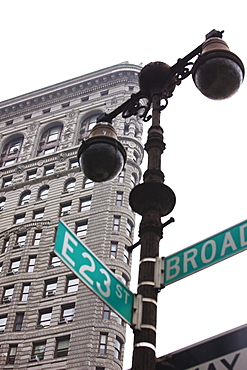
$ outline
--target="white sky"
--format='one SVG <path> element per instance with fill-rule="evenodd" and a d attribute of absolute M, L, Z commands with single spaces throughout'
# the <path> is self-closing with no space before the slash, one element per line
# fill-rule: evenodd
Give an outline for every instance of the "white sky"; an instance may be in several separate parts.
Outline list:
<path fill-rule="evenodd" d="M 35 0 L 1 0 L 0 5 L 1 62 L 0 75 L 0 101 L 10 98 L 109 66 L 125 61 L 136 64 L 160 60 L 172 65 L 204 41 L 204 35 L 213 29 L 225 30 L 224 39 L 245 64 L 247 60 L 246 39 L 246 14 L 243 10 L 243 1 L 239 0 L 232 2 L 210 0 L 201 2 L 195 0 L 167 2 L 163 0 L 143 1 L 119 1 Z M 169 255 L 229 227 L 247 219 L 246 127 L 246 82 L 242 86 L 238 93 L 226 101 L 217 102 L 209 100 L 200 94 L 189 77 L 176 89 L 167 109 L 161 114 L 167 148 L 163 156 L 162 168 L 166 177 L 166 184 L 174 190 L 177 198 L 175 209 L 165 220 L 172 216 L 177 220 L 165 229 L 160 250 L 160 256 Z M 167 287 L 159 293 L 157 345 L 157 358 L 168 353 L 246 323 L 247 302 L 246 295 L 247 267 L 247 251 Z M 128 335 L 127 352 L 124 364 L 124 370 L 131 366 L 132 339 Z M 139 253 L 138 249 L 134 254 L 136 267 Z M 135 292 L 136 281 L 131 289 Z"/>

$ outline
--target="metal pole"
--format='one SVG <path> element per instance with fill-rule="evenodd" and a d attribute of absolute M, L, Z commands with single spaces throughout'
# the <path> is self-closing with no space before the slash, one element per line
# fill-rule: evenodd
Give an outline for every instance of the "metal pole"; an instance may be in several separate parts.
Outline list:
<path fill-rule="evenodd" d="M 161 217 L 162 213 L 157 204 L 151 204 L 147 200 L 147 203 L 144 202 L 144 210 L 142 214 L 142 219 L 139 232 L 141 243 L 140 262 L 139 271 L 138 288 L 137 293 L 143 295 L 143 310 L 141 330 L 134 332 L 134 346 L 132 370 L 155 370 L 156 364 L 156 330 L 157 308 L 157 296 L 158 292 L 154 285 L 154 272 L 156 257 L 159 257 L 159 242 L 162 236 L 162 230 Z M 152 113 L 152 125 L 149 130 L 148 139 L 145 148 L 148 154 L 148 168 L 144 175 L 144 182 L 154 182 L 163 183 L 164 176 L 161 170 L 161 155 L 165 147 L 163 140 L 163 131 L 160 125 L 160 112 L 161 92 L 159 91 L 153 94 L 152 99 L 153 112 Z"/>

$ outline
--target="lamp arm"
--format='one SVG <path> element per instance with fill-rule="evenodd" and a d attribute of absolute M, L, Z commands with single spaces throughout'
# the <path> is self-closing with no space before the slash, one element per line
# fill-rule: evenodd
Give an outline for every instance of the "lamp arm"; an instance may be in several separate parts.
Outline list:
<path fill-rule="evenodd" d="M 112 123 L 112 119 L 113 119 L 121 113 L 122 113 L 124 118 L 127 118 L 138 113 L 138 110 L 142 108 L 141 104 L 139 103 L 140 99 L 145 98 L 145 97 L 141 91 L 138 92 L 134 94 L 132 94 L 130 98 L 111 112 L 109 113 L 104 113 L 100 115 L 97 119 L 97 123 L 101 122 L 105 122 Z"/>
<path fill-rule="evenodd" d="M 102 122 L 106 122 L 112 124 L 112 120 L 117 116 L 122 113 L 123 118 L 128 118 L 133 115 L 140 113 L 140 117 L 146 122 L 146 121 L 150 120 L 151 116 L 147 116 L 151 106 L 151 100 L 140 91 L 138 93 L 132 94 L 130 98 L 110 113 L 104 113 L 100 115 L 97 119 L 97 123 Z M 164 94 L 162 98 L 166 100 L 166 105 L 160 108 L 165 109 L 168 103 L 168 98 L 172 97 L 172 92 L 176 85 L 180 85 L 181 81 L 186 78 L 190 75 L 194 63 L 190 60 L 202 53 L 203 43 L 197 47 L 183 58 L 179 58 L 177 62 L 170 68 L 170 72 L 166 82 L 166 86 L 164 89 Z M 217 31 L 214 29 L 206 35 L 206 40 L 212 37 L 216 37 L 221 38 L 224 31 Z"/>
<path fill-rule="evenodd" d="M 200 45 L 188 54 L 183 58 L 178 60 L 171 68 L 171 76 L 169 79 L 170 81 L 175 75 L 179 82 L 178 84 L 180 84 L 182 80 L 189 76 L 191 73 L 191 67 L 189 70 L 188 66 L 193 66 L 194 63 L 189 61 L 192 59 L 200 54 L 201 54 L 203 45 L 205 43 L 203 43 Z M 214 29 L 211 31 L 205 36 L 206 40 L 210 38 L 215 37 L 222 38 L 224 31 L 218 31 Z"/>

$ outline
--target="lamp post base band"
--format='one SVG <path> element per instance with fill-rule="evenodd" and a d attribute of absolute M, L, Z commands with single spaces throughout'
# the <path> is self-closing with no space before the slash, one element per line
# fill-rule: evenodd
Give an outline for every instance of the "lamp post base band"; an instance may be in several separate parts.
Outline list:
<path fill-rule="evenodd" d="M 139 342 L 141 343 L 137 343 L 133 346 L 136 348 L 145 347 L 152 349 L 155 353 L 156 352 L 156 348 L 153 344 L 146 342 Z"/>
<path fill-rule="evenodd" d="M 155 263 L 156 262 L 156 258 L 150 258 L 152 257 L 148 258 L 145 258 L 141 260 L 140 260 L 139 264 L 146 262 L 151 262 Z"/>
<path fill-rule="evenodd" d="M 146 302 L 155 304 L 157 307 L 157 301 L 155 299 L 143 297 L 142 300 L 142 302 Z"/>
<path fill-rule="evenodd" d="M 146 324 L 142 324 L 141 327 L 141 329 L 148 329 L 154 331 L 156 334 L 156 328 L 152 325 Z"/>
<path fill-rule="evenodd" d="M 154 288 L 155 284 L 153 281 L 143 281 L 139 283 L 138 286 L 139 287 L 145 285 L 153 286 Z"/>

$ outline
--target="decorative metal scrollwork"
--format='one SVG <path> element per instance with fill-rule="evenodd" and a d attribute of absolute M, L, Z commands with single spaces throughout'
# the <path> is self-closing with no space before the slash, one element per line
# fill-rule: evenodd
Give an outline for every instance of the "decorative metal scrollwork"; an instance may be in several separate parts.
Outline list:
<path fill-rule="evenodd" d="M 122 113 L 122 117 L 124 118 L 128 118 L 132 116 L 133 115 L 137 115 L 141 118 L 142 118 L 144 122 L 146 122 L 151 119 L 151 116 L 147 116 L 148 113 L 151 107 L 151 101 L 148 99 L 142 94 L 137 93 L 134 97 L 133 94 L 130 100 L 129 100 L 127 105 L 124 109 Z"/>
<path fill-rule="evenodd" d="M 113 111 L 109 113 L 104 113 L 98 117 L 97 122 L 105 122 L 112 123 L 112 119 L 118 115 L 122 113 L 122 118 L 128 118 L 133 115 L 137 115 L 141 118 L 146 122 L 150 120 L 152 116 L 148 114 L 152 103 L 151 99 L 140 91 L 132 95 L 127 101 L 118 107 Z M 162 97 L 165 101 L 165 104 L 160 107 L 160 111 L 166 108 L 168 104 L 168 100 L 173 94 L 174 89 L 176 86 L 181 84 L 181 81 L 188 77 L 191 73 L 192 69 L 194 63 L 190 61 L 202 52 L 202 44 L 195 49 L 183 58 L 178 60 L 170 69 L 170 74 L 167 79 L 163 92 Z M 222 37 L 222 32 L 212 30 L 208 37 Z"/>
<path fill-rule="evenodd" d="M 185 64 L 186 65 L 182 64 L 180 70 L 179 68 L 176 74 L 176 77 L 178 81 L 177 84 L 178 86 L 181 82 L 181 81 L 188 77 L 191 73 L 192 68 L 194 63 L 192 62 L 188 62 Z M 180 61 L 181 60 L 178 60 L 178 64 Z"/>

